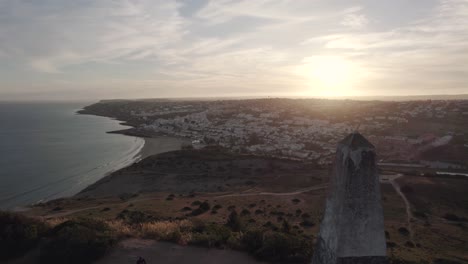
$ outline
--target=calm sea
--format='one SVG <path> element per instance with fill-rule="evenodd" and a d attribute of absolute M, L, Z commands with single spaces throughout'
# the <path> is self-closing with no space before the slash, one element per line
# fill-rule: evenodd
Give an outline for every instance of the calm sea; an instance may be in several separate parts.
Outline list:
<path fill-rule="evenodd" d="M 0 209 L 11 209 L 46 200 L 73 195 L 101 178 L 111 171 L 121 168 L 133 162 L 144 143 L 143 139 L 115 134 L 109 134 L 105 132 L 125 128 L 116 121 L 103 117 L 76 114 L 76 111 L 88 104 L 85 103 L 0 103 Z"/>

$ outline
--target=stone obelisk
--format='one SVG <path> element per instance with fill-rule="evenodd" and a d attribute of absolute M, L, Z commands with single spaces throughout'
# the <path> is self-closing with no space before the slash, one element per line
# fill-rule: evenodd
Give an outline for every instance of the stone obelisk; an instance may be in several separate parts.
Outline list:
<path fill-rule="evenodd" d="M 356 132 L 349 135 L 338 144 L 333 170 L 330 181 L 330 187 L 323 219 L 320 227 L 320 231 L 317 239 L 312 264 L 333 264 L 370 263 L 374 264 L 387 263 L 386 252 L 386 245 L 379 179 L 377 171 L 375 147 L 360 134 Z"/>

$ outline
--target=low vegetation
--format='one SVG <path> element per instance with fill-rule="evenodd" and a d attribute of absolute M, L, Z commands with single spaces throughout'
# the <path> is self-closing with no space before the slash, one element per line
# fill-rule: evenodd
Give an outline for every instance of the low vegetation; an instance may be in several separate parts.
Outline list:
<path fill-rule="evenodd" d="M 104 255 L 110 249 L 116 244 L 117 240 L 115 233 L 108 224 L 102 221 L 91 219 L 81 219 L 79 220 L 69 220 L 51 229 L 46 235 L 44 241 L 40 247 L 40 263 L 89 263 L 98 259 Z"/>
<path fill-rule="evenodd" d="M 31 218 L 25 217 L 21 215 L 12 213 L 0 212 L 0 261 L 8 260 L 13 258 L 20 257 L 30 250 L 37 246 L 40 239 L 48 230 L 48 226 L 42 221 Z"/>
<path fill-rule="evenodd" d="M 148 217 L 144 212 L 124 210 L 116 219 L 107 221 L 91 219 L 52 220 L 48 222 L 10 213 L 0 213 L 0 231 L 1 259 L 5 260 L 20 257 L 36 247 L 40 249 L 39 263 L 90 263 L 100 258 L 116 245 L 119 239 L 130 237 L 137 237 L 177 243 L 183 245 L 193 245 L 217 248 L 228 248 L 246 251 L 260 260 L 285 263 L 306 263 L 312 253 L 311 239 L 293 232 L 289 223 L 284 221 L 281 228 L 272 229 L 268 227 L 260 228 L 247 228 L 242 217 L 234 209 L 230 214 L 225 224 L 207 223 L 196 218 L 181 220 L 161 221 Z M 205 204 L 202 209 L 208 209 Z"/>

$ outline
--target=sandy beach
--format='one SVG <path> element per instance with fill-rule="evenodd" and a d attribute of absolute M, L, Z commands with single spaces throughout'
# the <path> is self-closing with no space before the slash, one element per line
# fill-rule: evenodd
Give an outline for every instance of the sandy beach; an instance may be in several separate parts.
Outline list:
<path fill-rule="evenodd" d="M 191 143 L 191 140 L 178 137 L 162 136 L 152 138 L 143 138 L 145 141 L 144 145 L 138 155 L 139 159 L 143 159 L 153 155 L 176 150 L 180 150 L 183 144 Z"/>

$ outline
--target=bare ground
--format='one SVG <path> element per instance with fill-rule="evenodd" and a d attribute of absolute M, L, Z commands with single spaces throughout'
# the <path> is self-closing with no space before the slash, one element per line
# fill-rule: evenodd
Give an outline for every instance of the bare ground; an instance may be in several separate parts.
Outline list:
<path fill-rule="evenodd" d="M 129 239 L 123 241 L 107 256 L 95 263 L 102 264 L 119 264 L 136 263 L 139 256 L 143 257 L 148 264 L 158 263 L 171 264 L 237 264 L 241 263 L 246 264 L 259 264 L 265 262 L 260 262 L 249 256 L 245 253 L 229 250 L 210 249 L 204 248 L 181 246 L 179 245 L 151 240 L 135 239 Z"/>

